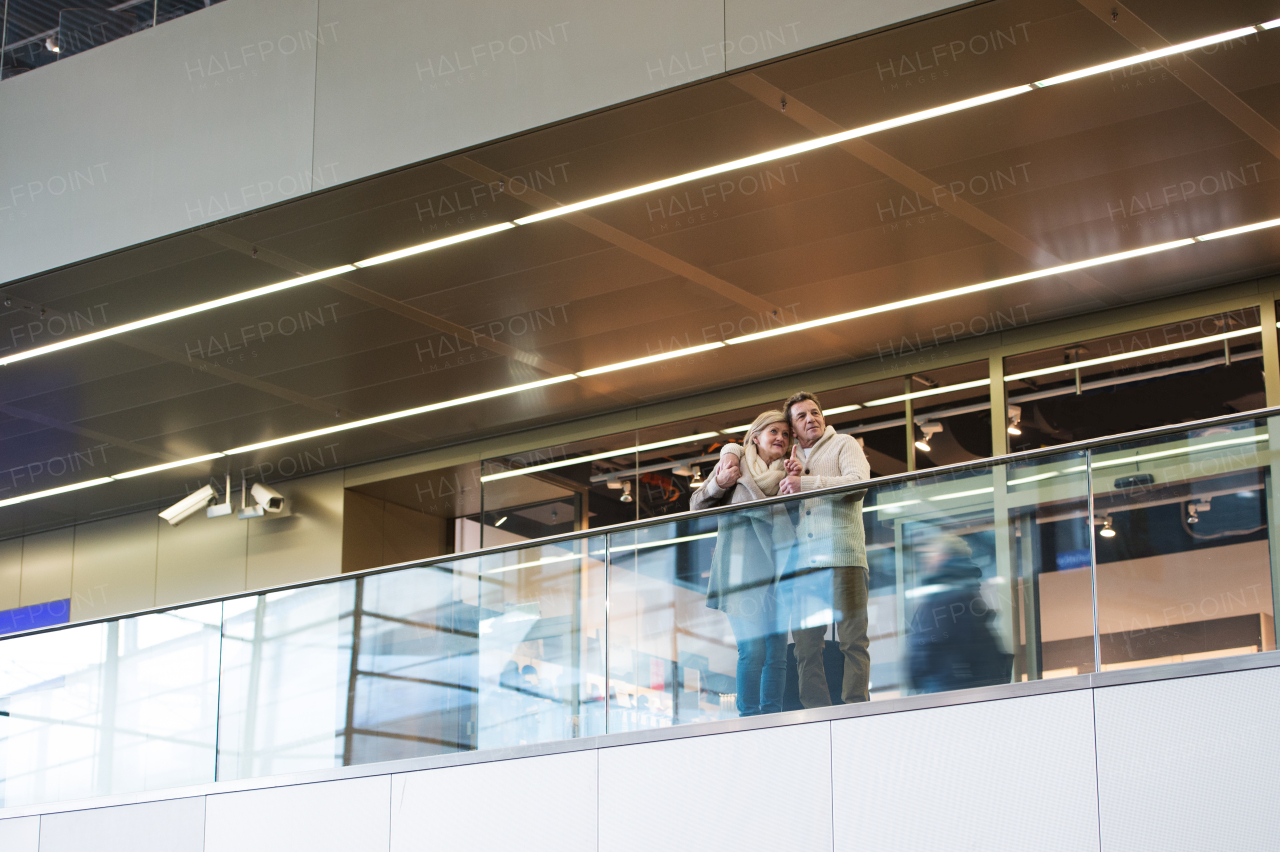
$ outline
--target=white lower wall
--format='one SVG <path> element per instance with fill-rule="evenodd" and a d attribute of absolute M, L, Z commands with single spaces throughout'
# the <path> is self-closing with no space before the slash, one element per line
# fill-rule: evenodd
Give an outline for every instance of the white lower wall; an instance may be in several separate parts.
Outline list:
<path fill-rule="evenodd" d="M 1280 751 L 1272 710 L 1280 700 L 1280 667 L 959 705 L 424 770 L 309 783 L 291 775 L 277 787 L 6 819 L 0 810 L 0 848 L 8 852 L 67 852 L 90 848 L 107 852 L 410 852 L 414 850 L 480 850 L 515 847 L 532 852 L 578 852 L 687 849 L 783 849 L 807 852 L 940 849 L 1200 852 L 1207 849 L 1273 850 L 1280 835 L 1280 810 L 1274 806 Z"/>
<path fill-rule="evenodd" d="M 1175 852 L 1212 849 L 1252 852 L 1280 848 L 1280 809 L 1275 798 L 1280 779 L 1280 739 L 1275 710 L 1280 704 L 1280 668 L 1258 670 L 1096 689 L 1098 775 L 1103 852 Z"/>

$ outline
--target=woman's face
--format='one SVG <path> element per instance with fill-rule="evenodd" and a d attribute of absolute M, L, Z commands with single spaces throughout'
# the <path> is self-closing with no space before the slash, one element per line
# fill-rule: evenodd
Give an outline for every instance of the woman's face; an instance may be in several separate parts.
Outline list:
<path fill-rule="evenodd" d="M 786 454 L 791 438 L 791 431 L 787 423 L 779 421 L 768 425 L 753 437 L 753 441 L 756 445 L 759 456 L 768 464 L 781 458 Z"/>

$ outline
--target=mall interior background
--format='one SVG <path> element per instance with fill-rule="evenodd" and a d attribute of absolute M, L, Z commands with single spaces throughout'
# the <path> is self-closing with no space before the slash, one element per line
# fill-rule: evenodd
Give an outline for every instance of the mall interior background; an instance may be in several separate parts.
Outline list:
<path fill-rule="evenodd" d="M 481 586 L 458 599 L 478 612 L 537 617 L 549 659 L 520 658 L 542 674 L 577 667 L 603 709 L 556 731 L 477 730 L 452 710 L 405 734 L 322 714 L 297 724 L 330 733 L 317 744 L 217 750 L 216 774 L 152 778 L 127 789 L 161 791 L 150 804 L 0 821 L 0 838 L 53 848 L 124 807 L 147 807 L 188 842 L 200 801 L 199 850 L 246 842 L 233 826 L 315 808 L 325 795 L 365 815 L 344 848 L 410 843 L 412 808 L 385 820 L 386 796 L 415 796 L 431 814 L 485 791 L 478 767 L 446 785 L 426 763 L 310 785 L 314 800 L 286 785 L 254 795 L 222 783 L 525 744 L 731 721 L 731 704 L 681 718 L 669 695 L 730 693 L 731 660 L 704 617 L 697 572 L 645 588 L 615 580 L 606 613 L 604 565 L 590 560 L 611 525 L 674 515 L 755 413 L 801 388 L 816 392 L 837 429 L 858 437 L 877 478 L 1280 405 L 1279 237 L 1273 228 L 800 331 L 785 329 L 848 311 L 1274 219 L 1280 143 L 1275 33 L 1258 29 L 1215 45 L 379 264 L 0 368 L 0 633 L 45 624 L 86 622 L 582 531 L 579 563 L 508 574 L 493 604 Z M 1276 19 L 1275 5 L 1003 0 L 976 4 L 648 3 L 636 8 L 565 2 L 424 7 L 407 1 L 151 2 L 53 15 L 49 3 L 6 0 L 0 96 L 0 359 L 112 326 L 508 221 L 564 204 L 1165 45 Z M 1062 760 L 1063 792 L 1044 824 L 998 841 L 1058 848 L 1171 848 L 1214 838 L 1158 823 L 1194 790 L 1134 784 L 1131 742 L 1155 755 L 1142 778 L 1215 766 L 1251 839 L 1270 831 L 1241 784 L 1274 745 L 1256 745 L 1256 703 L 1272 700 L 1276 563 L 1268 450 L 1203 489 L 1135 495 L 1135 479 L 1094 475 L 1087 510 L 1074 492 L 1017 531 L 1013 557 L 989 522 L 956 522 L 990 585 L 1035 542 L 1037 605 L 1001 628 L 1015 646 L 1034 630 L 1041 655 L 1016 662 L 1024 698 L 882 716 L 807 718 L 776 728 L 709 728 L 677 760 L 734 760 L 719 741 L 753 742 L 742 776 L 803 765 L 829 780 L 809 793 L 826 803 L 911 789 L 828 772 L 827 760 L 901 760 L 885 742 L 992 758 L 1012 785 L 1038 786 L 1031 748 Z M 644 833 L 633 802 L 671 808 L 679 791 L 636 791 L 625 778 L 670 768 L 672 741 L 615 748 L 506 761 L 502 782 L 524 791 L 541 770 L 599 804 L 575 815 L 624 846 Z M 390 649 L 404 591 L 388 573 L 332 585 L 295 611 L 270 611 L 264 595 L 218 605 L 201 630 L 248 636 L 266 620 L 376 623 Z M 884 512 L 869 524 L 871 592 L 884 626 L 872 659 L 895 660 L 909 522 Z M 324 430 L 388 412 L 771 331 L 780 335 L 347 430 Z M 238 503 L 254 481 L 272 485 L 289 501 L 278 517 L 197 517 L 172 527 L 155 513 L 206 484 Z M 1222 695 L 1202 678 L 1057 690 L 1052 681 L 1254 656 Z M 1218 757 L 1205 758 L 1203 741 L 1143 740 L 1141 718 L 1178 702 L 1218 718 Z M 33 500 L 31 493 L 216 452 L 217 458 Z M 824 849 L 865 840 L 844 812 L 801 843 Z M 872 671 L 874 701 L 909 700 L 892 662 Z M 672 521 L 697 566 L 711 552 L 706 529 Z M 354 670 L 335 690 L 409 701 Z M 1182 633 L 1140 648 L 1134 626 L 1172 618 Z M 13 786 L 6 805 L 29 807 L 74 797 Z M 636 613 L 663 606 L 687 631 L 653 632 Z M 1235 424 L 1230 440 L 1265 440 L 1266 419 Z M 1157 788 L 1166 803 L 1147 821 L 1128 818 Z M 925 737 L 907 717 L 953 712 Z M 165 797 L 166 788 L 213 782 L 198 798 Z M 110 779 L 74 788 L 85 796 L 123 793 Z M 983 724 L 1010 734 L 998 747 L 972 732 Z M 866 831 L 892 839 L 904 829 L 887 818 Z M 942 820 L 919 827 L 920 838 L 947 836 Z M 670 831 L 703 838 L 683 816 Z M 557 618 L 578 625 L 566 645 Z"/>

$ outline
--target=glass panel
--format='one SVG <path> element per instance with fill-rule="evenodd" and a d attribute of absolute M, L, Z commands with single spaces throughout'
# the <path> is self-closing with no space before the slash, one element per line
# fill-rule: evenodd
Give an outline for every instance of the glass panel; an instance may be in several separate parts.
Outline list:
<path fill-rule="evenodd" d="M 352 616 L 356 582 L 350 580 L 226 601 L 223 621 L 222 688 L 219 700 L 218 745 L 218 781 L 342 766 L 351 659 Z"/>
<path fill-rule="evenodd" d="M 1107 670 L 1250 653 L 1274 648 L 1269 504 L 1274 500 L 1268 488 L 1273 464 L 1266 421 L 1258 420 L 1150 439 L 1092 451 L 1097 562 L 1098 620 L 1103 670 Z"/>
<path fill-rule="evenodd" d="M 358 579 L 359 659 L 349 729 L 348 764 L 559 740 L 604 733 L 604 605 L 603 538 L 594 538 L 528 548 Z"/>
<path fill-rule="evenodd" d="M 911 392 L 930 394 L 913 398 L 915 468 L 919 470 L 988 458 L 992 455 L 989 383 L 989 367 L 986 360 L 914 374 L 911 378 Z"/>
<path fill-rule="evenodd" d="M 117 621 L 12 638 L 0 644 L 0 733 L 0 808 L 181 786 L 214 780 L 214 753 L 217 728 L 219 633 L 221 602 Z"/>
<path fill-rule="evenodd" d="M 1251 307 L 1014 356 L 1004 360 L 1008 399 L 1017 434 L 1010 433 L 1010 448 L 1014 452 L 1257 409 L 1264 407 L 1259 308 Z"/>

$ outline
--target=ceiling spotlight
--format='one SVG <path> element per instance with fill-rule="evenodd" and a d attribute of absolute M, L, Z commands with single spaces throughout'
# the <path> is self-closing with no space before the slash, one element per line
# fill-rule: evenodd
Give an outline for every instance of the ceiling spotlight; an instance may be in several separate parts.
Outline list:
<path fill-rule="evenodd" d="M 624 484 L 615 476 L 606 479 L 605 483 L 607 488 L 611 490 L 622 490 Z"/>
<path fill-rule="evenodd" d="M 700 466 L 692 466 L 692 478 L 689 485 L 696 490 L 705 484 L 701 473 Z"/>
<path fill-rule="evenodd" d="M 159 516 L 164 519 L 172 526 L 177 526 L 201 509 L 217 503 L 217 494 L 211 486 L 207 484 L 160 513 Z"/>
<path fill-rule="evenodd" d="M 1202 500 L 1198 502 L 1188 504 L 1187 509 L 1188 513 L 1187 524 L 1195 524 L 1199 522 L 1199 513 L 1209 511 L 1211 505 L 1208 500 Z"/>
<path fill-rule="evenodd" d="M 623 494 L 620 498 L 620 502 L 627 503 L 634 501 L 631 495 L 632 486 L 631 482 L 627 481 L 622 483 Z"/>
<path fill-rule="evenodd" d="M 672 473 L 679 476 L 688 477 L 693 476 L 693 469 L 690 465 L 682 464 L 672 468 Z"/>
<path fill-rule="evenodd" d="M 509 516 L 503 516 L 497 520 L 494 524 L 495 528 L 502 526 L 502 524 L 506 522 Z"/>
<path fill-rule="evenodd" d="M 46 49 L 54 53 L 60 53 L 61 49 L 59 44 L 57 34 L 46 37 L 45 42 L 44 42 Z"/>
<path fill-rule="evenodd" d="M 1007 434 L 1015 436 L 1020 436 L 1022 432 L 1019 426 L 1022 412 L 1020 406 L 1010 404 L 1008 407 L 1007 430 Z"/>
<path fill-rule="evenodd" d="M 926 453 L 931 452 L 931 447 L 929 443 L 931 437 L 942 432 L 943 428 L 942 424 L 935 422 L 926 420 L 916 423 L 916 435 L 915 444 L 916 448 Z"/>
<path fill-rule="evenodd" d="M 1099 532 L 1100 537 L 1111 538 L 1117 535 L 1112 526 L 1112 518 L 1108 515 L 1104 517 L 1104 523 L 1102 528 Z"/>

